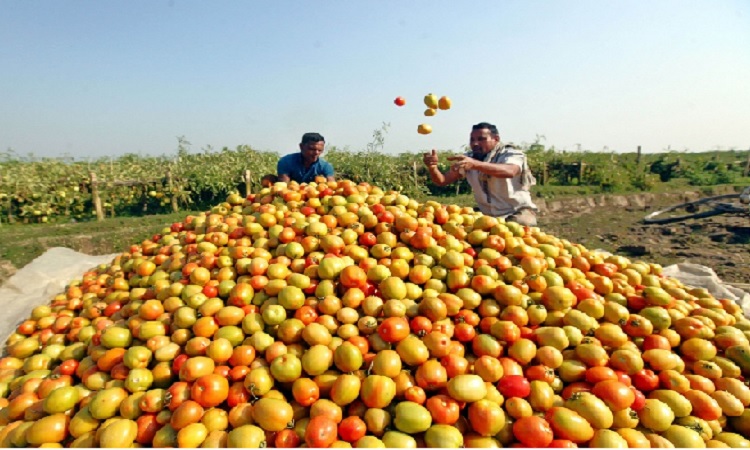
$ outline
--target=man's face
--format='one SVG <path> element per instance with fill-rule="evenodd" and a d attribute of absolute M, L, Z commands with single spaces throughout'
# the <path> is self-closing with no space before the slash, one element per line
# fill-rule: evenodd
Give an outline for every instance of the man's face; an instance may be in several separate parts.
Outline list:
<path fill-rule="evenodd" d="M 486 129 L 481 129 L 477 130 L 472 130 L 470 137 L 470 147 L 473 153 L 480 154 L 485 154 L 490 152 L 496 146 L 499 141 L 499 136 L 492 134 L 490 130 Z"/>
<path fill-rule="evenodd" d="M 308 161 L 313 163 L 317 161 L 324 150 L 325 142 L 321 141 L 319 142 L 309 142 L 304 144 L 300 144 L 300 149 L 304 159 Z"/>

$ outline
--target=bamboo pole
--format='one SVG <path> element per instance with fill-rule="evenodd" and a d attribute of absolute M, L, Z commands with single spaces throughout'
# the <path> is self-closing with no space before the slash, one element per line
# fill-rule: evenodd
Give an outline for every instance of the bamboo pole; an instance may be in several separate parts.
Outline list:
<path fill-rule="evenodd" d="M 173 212 L 177 212 L 179 211 L 177 199 L 175 194 L 173 190 L 173 180 L 171 168 L 167 170 L 166 175 L 168 186 L 168 191 L 170 196 L 171 206 Z"/>
<path fill-rule="evenodd" d="M 251 194 L 252 187 L 251 184 L 251 174 L 250 170 L 246 169 L 244 172 L 243 177 L 245 184 L 245 195 L 246 197 Z"/>
<path fill-rule="evenodd" d="M 417 161 L 413 161 L 413 168 L 414 182 L 416 191 L 414 192 L 418 192 L 419 188 L 418 173 Z"/>
<path fill-rule="evenodd" d="M 104 217 L 101 200 L 99 193 L 98 183 L 97 180 L 96 175 L 93 171 L 89 173 L 90 179 L 92 195 L 96 216 L 98 221 L 103 221 Z"/>

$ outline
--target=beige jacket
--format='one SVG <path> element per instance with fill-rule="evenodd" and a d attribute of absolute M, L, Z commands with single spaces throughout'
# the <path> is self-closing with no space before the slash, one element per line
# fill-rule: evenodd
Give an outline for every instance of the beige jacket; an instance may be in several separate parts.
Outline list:
<path fill-rule="evenodd" d="M 503 178 L 491 177 L 476 170 L 468 170 L 465 175 L 468 182 L 472 188 L 479 209 L 483 214 L 504 218 L 523 209 L 530 209 L 538 212 L 537 206 L 532 202 L 530 191 L 531 186 L 535 185 L 536 181 L 528 166 L 526 156 L 523 151 L 511 145 L 500 143 L 493 150 L 484 157 L 483 161 L 498 164 L 512 164 L 521 167 L 521 172 L 513 178 Z M 469 151 L 466 155 L 472 157 L 473 153 Z"/>

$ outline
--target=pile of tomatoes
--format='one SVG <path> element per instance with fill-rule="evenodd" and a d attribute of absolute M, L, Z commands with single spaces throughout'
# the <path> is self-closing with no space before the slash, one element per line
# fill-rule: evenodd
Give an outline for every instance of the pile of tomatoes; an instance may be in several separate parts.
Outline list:
<path fill-rule="evenodd" d="M 243 198 L 235 193 L 204 214 L 189 216 L 70 283 L 50 304 L 37 307 L 8 340 L 0 370 L 0 443 L 5 447 L 601 447 L 750 447 L 750 389 L 742 376 L 750 374 L 750 324 L 737 304 L 663 276 L 659 265 L 599 253 L 535 229 L 479 214 L 470 208 L 416 200 L 365 183 L 317 181 L 309 184 L 279 183 Z"/>

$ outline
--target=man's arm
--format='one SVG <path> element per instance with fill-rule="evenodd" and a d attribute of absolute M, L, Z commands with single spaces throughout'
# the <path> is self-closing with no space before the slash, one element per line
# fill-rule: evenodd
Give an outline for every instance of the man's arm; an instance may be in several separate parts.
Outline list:
<path fill-rule="evenodd" d="M 443 186 L 451 184 L 459 180 L 462 176 L 457 169 L 453 167 L 443 174 L 438 167 L 438 156 L 436 150 L 434 149 L 429 153 L 423 154 L 423 161 L 428 170 L 428 172 L 433 183 L 439 186 Z"/>
<path fill-rule="evenodd" d="M 522 157 L 510 157 L 510 163 L 500 163 L 484 162 L 476 160 L 468 156 L 461 155 L 447 158 L 453 162 L 452 168 L 467 170 L 476 170 L 492 177 L 501 178 L 512 178 L 520 174 L 523 161 Z"/>
<path fill-rule="evenodd" d="M 330 163 L 326 162 L 326 163 L 324 167 L 324 174 L 326 177 L 327 181 L 335 181 L 335 175 L 333 167 Z"/>
<path fill-rule="evenodd" d="M 278 161 L 277 166 L 277 173 L 279 182 L 288 182 L 291 180 L 290 175 L 291 171 L 283 158 Z"/>
<path fill-rule="evenodd" d="M 462 175 L 456 170 L 452 167 L 445 173 L 441 172 L 437 165 L 429 165 L 428 168 L 428 172 L 433 183 L 438 186 L 445 186 L 454 183 L 462 178 Z"/>

